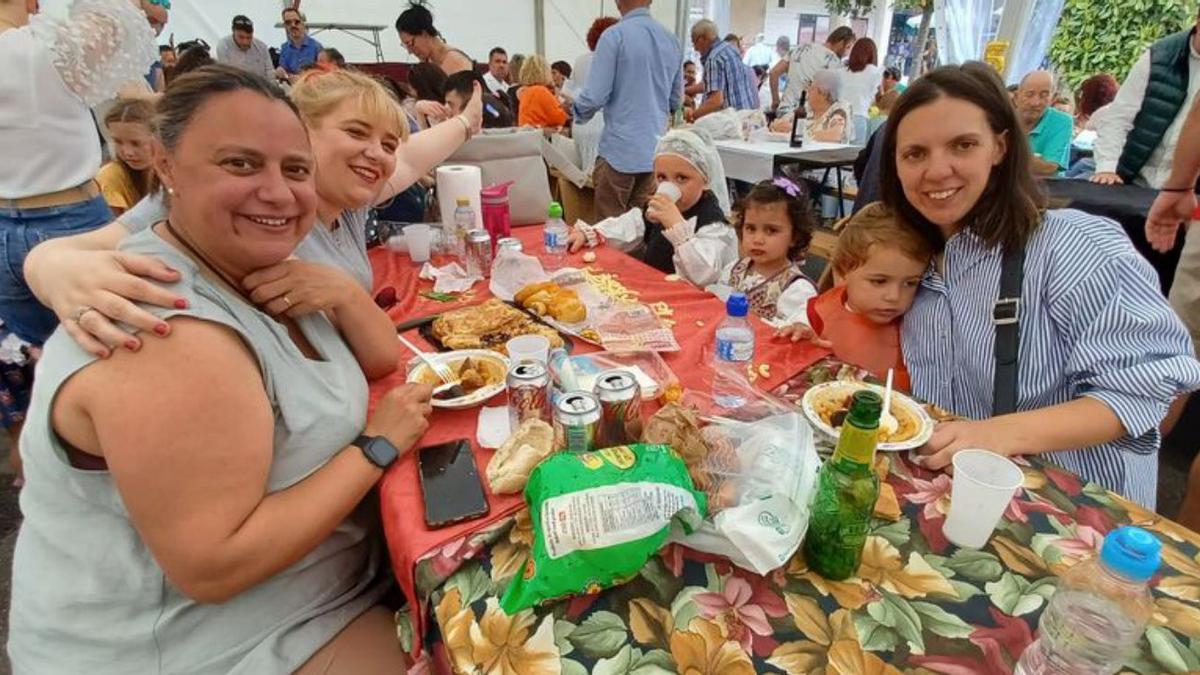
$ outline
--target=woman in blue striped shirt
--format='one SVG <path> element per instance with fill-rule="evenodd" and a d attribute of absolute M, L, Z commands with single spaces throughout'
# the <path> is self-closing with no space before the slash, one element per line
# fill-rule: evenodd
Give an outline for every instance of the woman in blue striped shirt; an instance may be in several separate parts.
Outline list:
<path fill-rule="evenodd" d="M 1152 509 L 1156 500 L 1158 426 L 1174 398 L 1200 387 L 1200 366 L 1194 358 L 1187 332 L 1160 294 L 1155 274 L 1115 223 L 1074 210 L 1045 210 L 1045 198 L 1032 178 L 1028 143 L 998 75 L 983 63 L 939 68 L 909 86 L 889 118 L 882 172 L 883 200 L 933 243 L 938 253 L 903 324 L 902 345 L 916 395 L 970 419 L 940 425 L 922 452 L 926 467 L 943 469 L 961 449 L 983 447 L 1006 455 L 1055 453 L 1052 461 Z M 993 417 L 996 328 L 994 318 L 1005 251 L 1025 251 L 1019 318 L 1016 412 Z"/>

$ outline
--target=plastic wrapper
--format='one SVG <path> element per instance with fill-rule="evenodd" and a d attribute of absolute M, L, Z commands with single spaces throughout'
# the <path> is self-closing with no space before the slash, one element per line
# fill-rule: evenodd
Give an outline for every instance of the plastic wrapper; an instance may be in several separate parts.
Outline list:
<path fill-rule="evenodd" d="M 605 351 L 588 354 L 569 356 L 564 352 L 557 358 L 551 358 L 551 373 L 558 388 L 564 391 L 593 391 L 596 377 L 602 372 L 610 370 L 624 370 L 630 372 L 638 381 L 643 401 L 658 399 L 670 400 L 682 395 L 682 386 L 677 377 L 660 355 L 652 351 Z"/>
<path fill-rule="evenodd" d="M 503 300 L 511 302 L 518 291 L 530 284 L 546 281 L 550 279 L 537 258 L 523 253 L 507 249 L 500 249 L 492 264 L 489 288 L 493 295 Z"/>
<path fill-rule="evenodd" d="M 728 557 L 734 564 L 759 574 L 766 574 L 786 563 L 798 549 L 809 523 L 809 504 L 814 493 L 820 461 L 811 429 L 799 413 L 789 412 L 749 422 L 728 421 L 708 425 L 701 433 L 708 450 L 703 459 L 689 468 L 697 488 L 702 490 L 708 499 L 710 515 L 696 531 L 686 535 L 676 534 L 672 539 L 694 549 Z"/>
<path fill-rule="evenodd" d="M 667 540 L 675 521 L 687 532 L 699 525 L 707 511 L 705 495 L 696 491 L 682 459 L 667 446 L 638 444 L 579 454 L 563 453 L 552 455 L 534 469 L 525 488 L 525 498 L 530 510 L 534 535 L 532 551 L 520 575 L 514 578 L 499 604 L 509 615 L 538 604 L 571 595 L 592 594 L 630 580 Z"/>

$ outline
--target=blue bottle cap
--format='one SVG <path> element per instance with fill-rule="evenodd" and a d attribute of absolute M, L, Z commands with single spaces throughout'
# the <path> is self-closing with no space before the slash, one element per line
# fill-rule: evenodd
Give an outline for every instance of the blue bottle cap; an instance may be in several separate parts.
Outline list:
<path fill-rule="evenodd" d="M 1125 526 L 1112 531 L 1105 537 L 1101 552 L 1101 560 L 1106 567 L 1122 576 L 1137 582 L 1148 581 L 1159 569 L 1162 544 L 1155 536 L 1143 529 L 1137 527 Z"/>
<path fill-rule="evenodd" d="M 729 295 L 726 302 L 727 314 L 732 317 L 744 317 L 748 314 L 749 308 L 749 304 L 747 296 L 740 292 L 734 292 Z"/>

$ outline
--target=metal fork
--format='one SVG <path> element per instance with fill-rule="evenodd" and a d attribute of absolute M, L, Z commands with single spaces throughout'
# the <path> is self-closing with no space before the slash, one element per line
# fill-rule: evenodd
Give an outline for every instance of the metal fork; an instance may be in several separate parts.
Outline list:
<path fill-rule="evenodd" d="M 444 384 L 436 388 L 433 393 L 435 397 L 444 398 L 458 398 L 465 395 L 465 391 L 461 385 L 461 379 L 457 378 L 445 363 L 432 358 L 401 335 L 397 335 L 399 341 L 417 356 Z"/>

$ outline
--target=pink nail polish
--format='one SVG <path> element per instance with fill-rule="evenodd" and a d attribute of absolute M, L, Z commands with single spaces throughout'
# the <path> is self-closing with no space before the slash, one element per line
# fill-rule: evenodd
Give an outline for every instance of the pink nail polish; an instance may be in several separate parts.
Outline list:
<path fill-rule="evenodd" d="M 154 332 L 161 336 L 165 336 L 169 330 L 169 326 L 165 323 L 160 323 L 154 327 Z"/>
<path fill-rule="evenodd" d="M 138 349 L 139 345 L 138 341 L 134 339 L 131 339 L 126 341 L 124 346 L 130 351 L 135 351 Z"/>
<path fill-rule="evenodd" d="M 188 301 L 185 299 L 177 299 L 174 303 L 174 307 L 181 310 L 189 308 Z"/>

